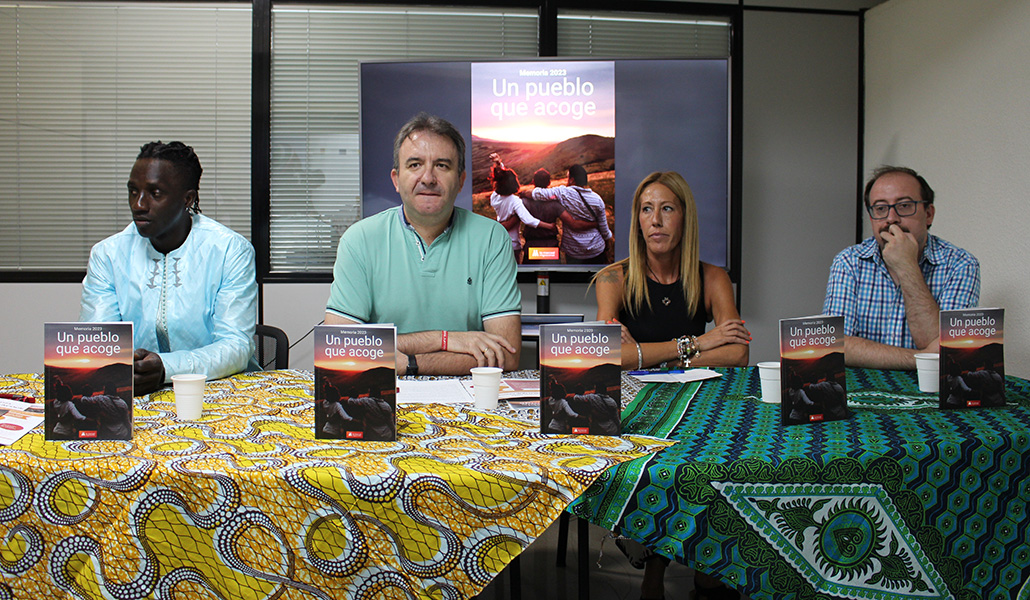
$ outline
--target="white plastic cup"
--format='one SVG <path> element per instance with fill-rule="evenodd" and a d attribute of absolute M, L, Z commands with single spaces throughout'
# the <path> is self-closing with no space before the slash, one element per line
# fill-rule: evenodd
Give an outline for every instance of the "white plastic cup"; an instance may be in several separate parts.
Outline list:
<path fill-rule="evenodd" d="M 172 380 L 175 400 L 176 415 L 178 419 L 187 420 L 195 420 L 201 418 L 206 378 L 206 374 L 180 374 L 172 376 Z"/>
<path fill-rule="evenodd" d="M 781 387 L 780 362 L 775 361 L 757 363 L 758 368 L 761 381 L 761 398 L 763 402 L 780 404 L 781 400 Z"/>
<path fill-rule="evenodd" d="M 921 392 L 931 393 L 935 393 L 939 391 L 939 354 L 935 353 L 915 353 L 918 378 L 918 387 Z"/>
<path fill-rule="evenodd" d="M 497 408 L 502 369 L 498 367 L 473 367 L 471 371 L 474 396 L 474 405 L 477 409 L 488 410 L 493 410 Z"/>

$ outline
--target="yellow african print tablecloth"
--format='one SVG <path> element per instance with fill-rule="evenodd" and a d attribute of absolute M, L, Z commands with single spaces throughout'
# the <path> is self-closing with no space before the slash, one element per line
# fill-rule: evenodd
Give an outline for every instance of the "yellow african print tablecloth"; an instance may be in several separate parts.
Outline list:
<path fill-rule="evenodd" d="M 609 466 L 656 451 L 669 443 L 647 437 L 541 436 L 536 425 L 447 404 L 398 406 L 398 442 L 355 442 L 313 439 L 312 374 L 301 371 L 277 371 L 240 375 L 208 384 L 202 420 L 193 422 L 176 421 L 171 389 L 136 399 L 132 442 L 45 442 L 41 427 L 0 452 L 0 569 L 4 574 L 0 598 L 413 598 L 468 598 L 482 589 L 517 554 L 544 531 L 562 510 Z M 43 380 L 39 375 L 0 376 L 0 392 L 26 392 L 42 397 Z"/>

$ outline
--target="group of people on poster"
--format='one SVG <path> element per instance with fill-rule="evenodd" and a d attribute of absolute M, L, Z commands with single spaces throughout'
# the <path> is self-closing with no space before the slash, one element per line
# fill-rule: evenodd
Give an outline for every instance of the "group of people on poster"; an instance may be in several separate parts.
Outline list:
<path fill-rule="evenodd" d="M 847 414 L 845 390 L 841 384 L 829 376 L 820 377 L 817 381 L 804 381 L 793 369 L 789 369 L 785 379 L 785 394 L 782 400 L 784 406 L 788 407 L 787 422 L 792 424 L 807 423 L 811 422 L 813 416 L 818 416 L 819 420 L 831 421 L 846 418 Z"/>
<path fill-rule="evenodd" d="M 568 166 L 566 184 L 552 187 L 552 174 L 544 168 L 537 169 L 532 176 L 532 187 L 524 189 L 515 170 L 507 168 L 497 152 L 488 155 L 492 163 L 489 176 L 493 189 L 490 195 L 490 204 L 497 218 L 509 233 L 517 264 L 610 264 L 613 258 L 613 237 L 609 223 L 610 213 L 602 197 L 591 189 L 586 169 L 581 163 Z"/>

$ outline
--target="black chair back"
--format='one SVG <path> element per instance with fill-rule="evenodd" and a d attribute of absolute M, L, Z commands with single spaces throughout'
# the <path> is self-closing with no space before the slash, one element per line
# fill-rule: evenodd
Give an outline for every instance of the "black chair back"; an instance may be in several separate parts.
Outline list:
<path fill-rule="evenodd" d="M 276 327 L 264 324 L 257 324 L 255 330 L 255 358 L 263 370 L 267 370 L 274 364 L 273 368 L 277 370 L 289 368 L 289 343 L 288 338 L 284 331 Z"/>

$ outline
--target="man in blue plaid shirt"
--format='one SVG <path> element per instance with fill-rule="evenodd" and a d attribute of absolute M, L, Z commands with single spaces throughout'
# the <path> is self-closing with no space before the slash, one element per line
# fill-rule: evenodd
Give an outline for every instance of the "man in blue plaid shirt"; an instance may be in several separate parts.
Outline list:
<path fill-rule="evenodd" d="M 914 171 L 903 167 L 886 166 L 877 169 L 865 187 L 864 199 L 874 236 L 840 252 L 832 263 L 823 310 L 824 314 L 844 315 L 846 363 L 850 366 L 896 369 L 915 369 L 914 353 L 937 352 L 939 347 L 939 311 L 975 307 L 979 301 L 980 281 L 979 262 L 970 253 L 928 233 L 935 214 L 934 193 L 925 180 Z"/>

